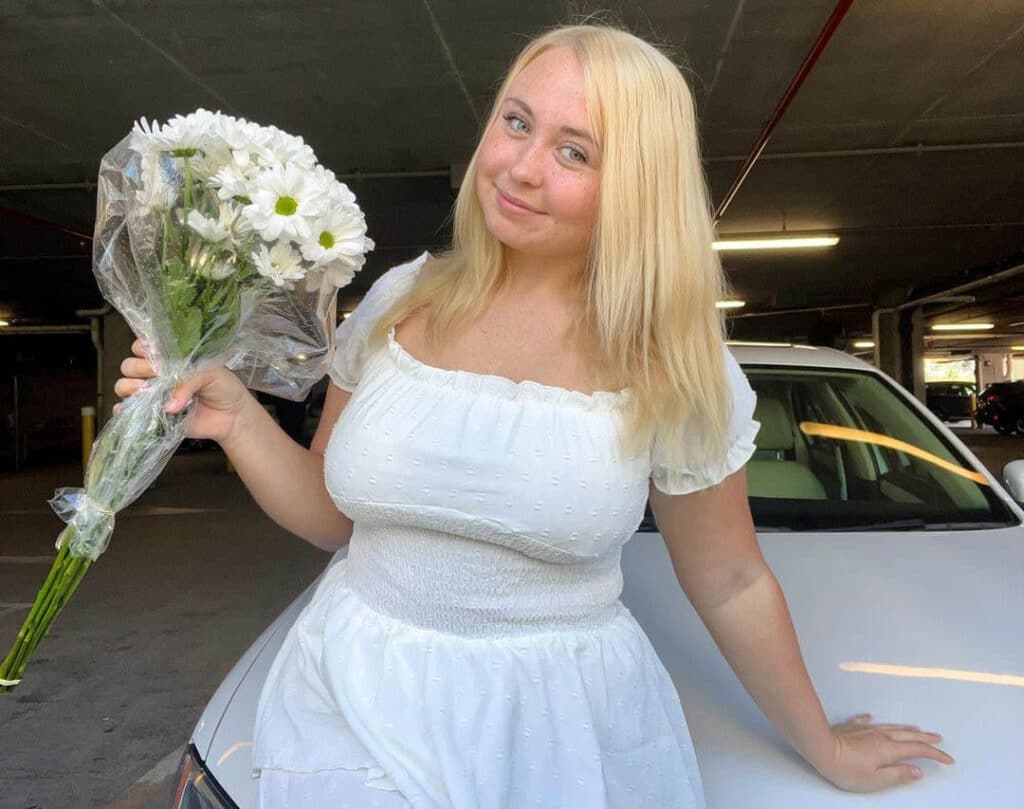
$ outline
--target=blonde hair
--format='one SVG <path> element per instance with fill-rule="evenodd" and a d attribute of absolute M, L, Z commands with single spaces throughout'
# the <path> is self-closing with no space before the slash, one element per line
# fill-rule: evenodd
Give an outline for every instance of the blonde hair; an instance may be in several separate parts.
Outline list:
<path fill-rule="evenodd" d="M 677 463 L 685 469 L 726 457 L 732 401 L 724 362 L 725 320 L 715 301 L 728 295 L 728 287 L 714 249 L 712 216 L 699 155 L 694 105 L 687 83 L 674 63 L 656 47 L 621 29 L 600 25 L 576 25 L 556 28 L 529 42 L 517 57 L 499 90 L 483 131 L 493 126 L 512 81 L 528 64 L 549 48 L 567 47 L 574 52 L 582 65 L 590 123 L 601 154 L 599 213 L 584 274 L 577 283 L 575 318 L 570 335 L 588 360 L 588 368 L 603 389 L 628 389 L 620 448 L 625 458 L 645 453 L 655 434 L 677 450 Z M 483 314 L 491 297 L 510 281 L 502 244 L 488 231 L 476 192 L 477 148 L 468 166 L 455 204 L 452 248 L 422 268 L 412 289 L 383 314 L 370 335 L 370 344 L 385 340 L 389 330 L 418 308 L 429 304 L 426 338 L 435 345 L 453 337 Z"/>

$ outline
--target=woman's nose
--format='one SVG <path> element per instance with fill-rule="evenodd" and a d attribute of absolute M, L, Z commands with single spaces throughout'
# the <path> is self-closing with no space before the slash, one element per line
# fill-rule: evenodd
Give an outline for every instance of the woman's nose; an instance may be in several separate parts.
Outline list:
<path fill-rule="evenodd" d="M 542 175 L 542 148 L 534 141 L 523 145 L 516 158 L 510 167 L 509 174 L 517 182 L 535 186 L 540 184 Z"/>

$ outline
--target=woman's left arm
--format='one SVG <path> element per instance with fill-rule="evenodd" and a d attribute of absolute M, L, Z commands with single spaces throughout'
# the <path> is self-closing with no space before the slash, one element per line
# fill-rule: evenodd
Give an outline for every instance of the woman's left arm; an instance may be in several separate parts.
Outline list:
<path fill-rule="evenodd" d="M 937 734 L 922 732 L 916 726 L 871 724 L 866 713 L 840 725 L 830 726 L 806 670 L 788 608 L 777 581 L 760 552 L 747 497 L 745 471 L 743 467 L 715 486 L 686 495 L 667 495 L 650 484 L 650 504 L 657 526 L 665 541 L 680 584 L 732 669 L 758 706 L 792 746 L 823 776 L 840 788 L 852 791 L 873 791 L 920 778 L 921 770 L 908 762 L 912 758 L 927 758 L 951 765 L 954 759 L 934 746 L 941 739 Z"/>

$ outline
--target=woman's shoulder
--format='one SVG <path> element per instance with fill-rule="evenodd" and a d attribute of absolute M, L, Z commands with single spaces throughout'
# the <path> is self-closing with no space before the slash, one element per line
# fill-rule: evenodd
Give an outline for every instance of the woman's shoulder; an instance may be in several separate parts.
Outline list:
<path fill-rule="evenodd" d="M 419 273 L 422 269 L 436 260 L 429 252 L 425 251 L 422 254 L 406 262 L 393 266 L 387 270 L 371 284 L 366 296 L 367 298 L 390 294 L 399 290 L 403 291 Z"/>

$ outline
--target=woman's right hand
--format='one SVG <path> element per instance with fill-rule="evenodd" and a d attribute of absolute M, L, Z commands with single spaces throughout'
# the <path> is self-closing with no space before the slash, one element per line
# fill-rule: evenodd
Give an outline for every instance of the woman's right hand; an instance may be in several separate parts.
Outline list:
<path fill-rule="evenodd" d="M 225 367 L 221 366 L 199 372 L 178 384 L 167 403 L 166 412 L 179 413 L 190 399 L 196 399 L 186 426 L 186 437 L 197 439 L 210 439 L 223 443 L 232 433 L 244 408 L 255 400 L 239 379 Z M 141 340 L 137 339 L 132 344 L 133 357 L 126 358 L 121 365 L 122 376 L 115 382 L 114 391 L 122 400 L 137 392 L 147 380 L 156 376 L 153 366 L 146 357 Z M 115 414 L 121 409 L 121 403 L 116 403 L 112 409 Z"/>

